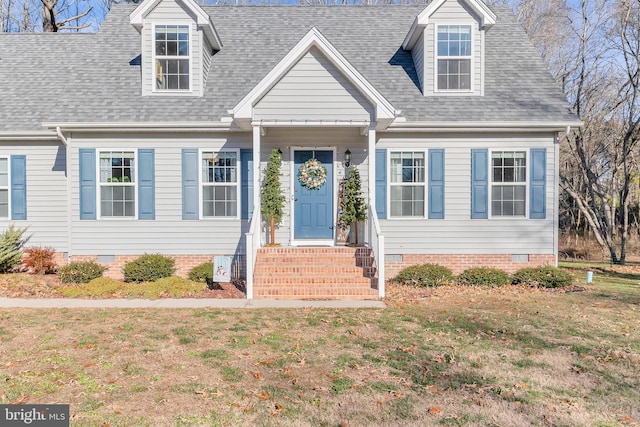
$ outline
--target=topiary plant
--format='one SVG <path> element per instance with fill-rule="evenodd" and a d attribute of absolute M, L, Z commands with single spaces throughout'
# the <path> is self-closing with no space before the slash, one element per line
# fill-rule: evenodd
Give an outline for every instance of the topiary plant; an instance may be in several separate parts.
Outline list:
<path fill-rule="evenodd" d="M 341 226 L 345 228 L 355 222 L 355 240 L 356 246 L 359 242 L 358 231 L 358 222 L 366 220 L 366 205 L 361 189 L 361 180 L 359 172 L 355 166 L 351 166 L 349 170 L 349 175 L 345 183 L 344 192 L 343 211 L 340 219 L 342 223 Z"/>
<path fill-rule="evenodd" d="M 132 282 L 136 282 L 155 281 L 161 278 L 172 276 L 175 271 L 175 262 L 172 258 L 159 254 L 146 254 L 124 265 L 123 272 L 125 281 Z"/>
<path fill-rule="evenodd" d="M 15 228 L 12 223 L 0 236 L 0 273 L 6 273 L 10 271 L 15 267 L 20 264 L 24 246 L 30 238 L 23 236 L 26 231 L 26 228 Z"/>
<path fill-rule="evenodd" d="M 62 283 L 74 283 L 78 284 L 83 283 L 88 283 L 92 280 L 101 277 L 106 268 L 98 264 L 94 261 L 82 261 L 78 262 L 72 262 L 58 269 L 58 277 Z"/>
<path fill-rule="evenodd" d="M 571 274 L 558 268 L 551 266 L 541 266 L 543 267 L 524 268 L 517 271 L 513 277 L 512 284 L 523 284 L 531 286 L 539 286 L 547 288 L 552 288 L 565 287 L 571 285 L 573 281 Z"/>
<path fill-rule="evenodd" d="M 416 265 L 405 268 L 398 274 L 395 280 L 399 283 L 419 287 L 432 287 L 445 285 L 453 281 L 453 273 L 449 268 L 434 264 L 423 264 L 421 265 Z"/>
<path fill-rule="evenodd" d="M 198 282 L 205 283 L 209 286 L 213 285 L 213 262 L 204 263 L 192 268 L 189 272 L 188 276 L 190 280 Z"/>
<path fill-rule="evenodd" d="M 463 285 L 492 286 L 503 286 L 511 282 L 509 274 L 500 269 L 484 267 L 474 267 L 466 270 L 457 277 L 458 284 Z"/>
<path fill-rule="evenodd" d="M 284 210 L 285 197 L 281 190 L 280 181 L 281 153 L 275 147 L 270 154 L 262 188 L 261 203 L 261 211 L 263 216 L 269 220 L 270 228 L 270 244 L 275 245 L 275 227 L 281 223 Z"/>

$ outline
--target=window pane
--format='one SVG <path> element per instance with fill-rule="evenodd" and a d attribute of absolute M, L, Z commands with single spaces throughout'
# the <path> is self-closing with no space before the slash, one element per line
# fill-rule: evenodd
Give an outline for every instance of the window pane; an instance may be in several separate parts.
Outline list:
<path fill-rule="evenodd" d="M 438 48 L 438 56 L 471 56 L 471 26 L 467 25 L 443 25 L 438 27 L 438 38 L 437 42 Z"/>
<path fill-rule="evenodd" d="M 6 158 L 0 158 L 0 186 L 4 187 L 8 186 L 8 159 Z"/>
<path fill-rule="evenodd" d="M 203 189 L 203 216 L 208 217 L 233 217 L 237 216 L 237 189 L 235 186 L 205 185 Z"/>
<path fill-rule="evenodd" d="M 522 185 L 493 185 L 491 193 L 492 216 L 525 216 L 526 198 L 526 186 Z"/>
<path fill-rule="evenodd" d="M 167 41 L 166 44 L 166 55 L 169 56 L 176 56 L 178 52 L 177 43 L 177 41 Z"/>
<path fill-rule="evenodd" d="M 4 189 L 6 190 L 0 190 L 0 217 L 7 217 L 9 216 L 8 205 L 8 190 Z"/>

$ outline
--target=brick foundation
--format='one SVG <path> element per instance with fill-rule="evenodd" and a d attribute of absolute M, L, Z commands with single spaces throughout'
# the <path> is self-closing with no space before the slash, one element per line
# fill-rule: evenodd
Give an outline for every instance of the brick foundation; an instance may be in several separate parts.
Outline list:
<path fill-rule="evenodd" d="M 511 254 L 486 255 L 482 254 L 469 254 L 465 255 L 445 254 L 403 254 L 401 262 L 385 262 L 385 275 L 386 279 L 394 279 L 402 269 L 414 265 L 428 263 L 441 265 L 450 268 L 456 275 L 461 273 L 468 268 L 477 267 L 491 267 L 501 269 L 509 273 L 513 273 L 521 268 L 542 266 L 547 265 L 555 265 L 556 259 L 554 255 L 546 254 L 528 254 L 529 262 L 513 262 Z"/>
<path fill-rule="evenodd" d="M 165 255 L 175 259 L 176 275 L 186 278 L 190 270 L 194 267 L 203 263 L 212 262 L 215 255 Z M 114 262 L 98 262 L 107 269 L 102 276 L 119 280 L 123 280 L 123 269 L 125 264 L 138 258 L 143 254 L 138 255 L 118 255 L 114 256 Z M 237 257 L 233 260 L 232 271 L 232 277 L 244 277 L 245 266 L 244 265 L 244 257 L 239 258 Z M 75 255 L 70 259 L 77 262 L 88 261 L 97 261 L 97 256 L 83 255 Z M 56 259 L 61 266 L 67 263 L 60 253 L 60 260 Z"/>

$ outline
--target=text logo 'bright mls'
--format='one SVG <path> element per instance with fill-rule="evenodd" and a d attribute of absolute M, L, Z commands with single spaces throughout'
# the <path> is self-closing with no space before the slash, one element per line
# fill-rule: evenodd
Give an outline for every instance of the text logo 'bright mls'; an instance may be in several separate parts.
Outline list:
<path fill-rule="evenodd" d="M 69 427 L 69 405 L 14 405 L 0 404 L 0 425 L 9 427 L 14 426 L 56 427 Z"/>

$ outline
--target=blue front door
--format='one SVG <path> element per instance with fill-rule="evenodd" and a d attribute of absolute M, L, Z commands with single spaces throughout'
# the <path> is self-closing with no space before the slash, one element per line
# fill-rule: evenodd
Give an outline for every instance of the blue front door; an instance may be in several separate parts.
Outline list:
<path fill-rule="evenodd" d="M 321 151 L 303 150 L 294 152 L 294 239 L 333 239 L 333 152 L 325 150 Z M 298 171 L 301 165 L 314 156 L 327 169 L 327 176 L 325 184 L 317 189 L 308 189 L 301 184 L 298 178 Z"/>

